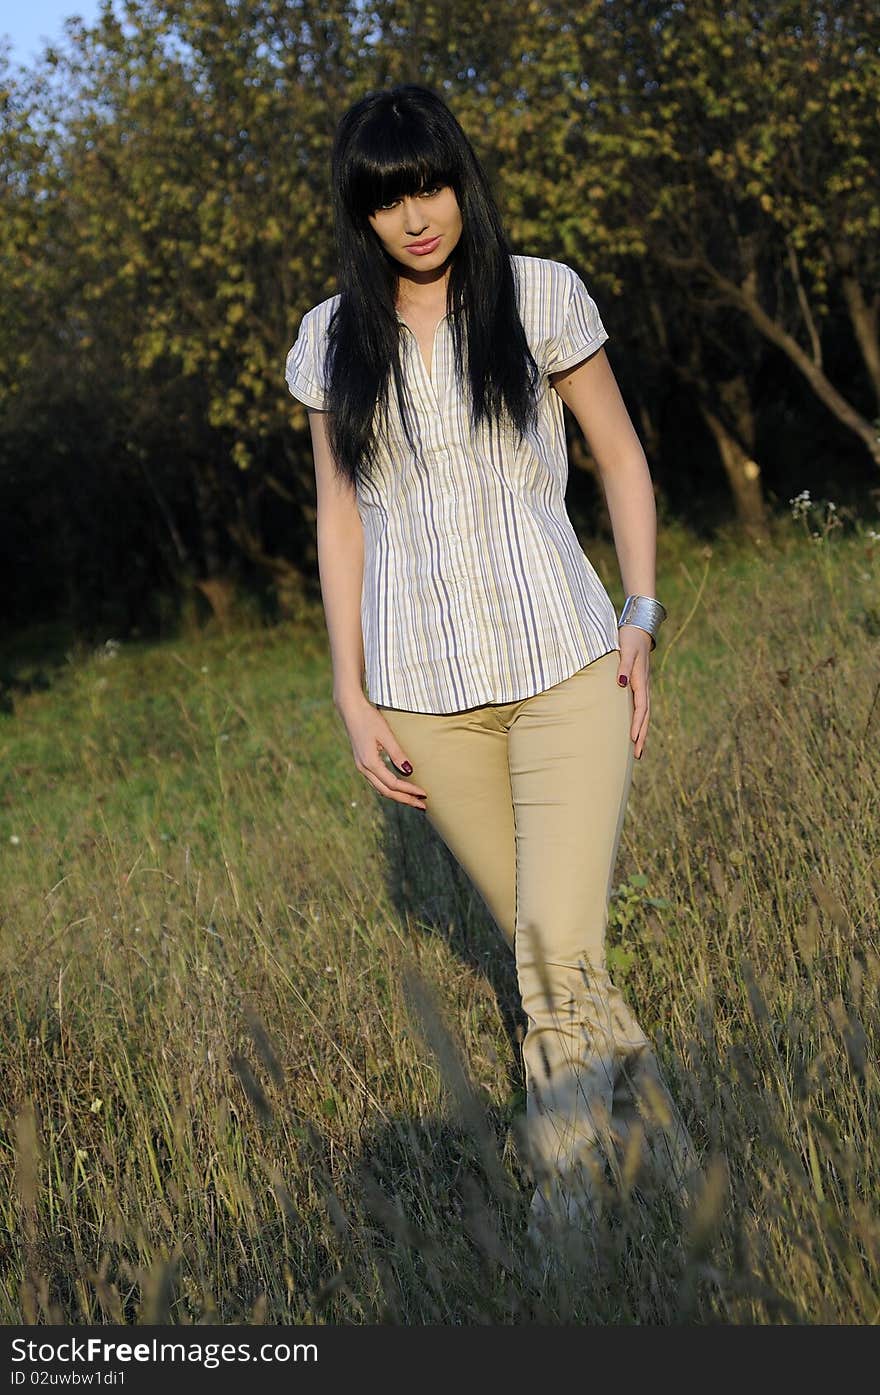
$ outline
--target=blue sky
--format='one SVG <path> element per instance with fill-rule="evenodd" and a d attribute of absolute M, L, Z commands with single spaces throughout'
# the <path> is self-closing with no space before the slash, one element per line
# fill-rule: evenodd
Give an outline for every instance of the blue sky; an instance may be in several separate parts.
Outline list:
<path fill-rule="evenodd" d="M 0 4 L 0 33 L 12 40 L 11 59 L 15 64 L 31 64 L 45 45 L 44 38 L 56 42 L 63 39 L 63 21 L 67 16 L 78 15 L 89 24 L 97 17 L 99 6 L 98 0 L 3 0 Z"/>

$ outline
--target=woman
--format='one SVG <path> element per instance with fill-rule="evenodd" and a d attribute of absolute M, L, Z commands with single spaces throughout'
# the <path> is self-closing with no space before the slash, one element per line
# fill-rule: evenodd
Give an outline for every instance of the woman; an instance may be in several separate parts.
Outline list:
<path fill-rule="evenodd" d="M 665 610 L 654 597 L 656 515 L 649 469 L 602 346 L 608 336 L 582 279 L 562 262 L 511 254 L 485 174 L 459 124 L 440 97 L 417 85 L 368 94 L 346 113 L 337 130 L 331 164 L 340 292 L 307 311 L 285 365 L 289 390 L 308 407 L 317 483 L 319 568 L 333 664 L 333 694 L 361 774 L 386 798 L 422 810 L 475 884 L 513 953 L 528 1026 L 523 1048 L 527 1090 L 525 1142 L 535 1181 L 530 1222 L 595 1220 L 606 1168 L 663 1155 L 680 1183 L 690 1140 L 659 1075 L 649 1043 L 606 973 L 604 941 L 611 882 L 634 764 L 643 755 L 649 722 L 649 657 Z M 583 428 L 601 473 L 627 597 L 620 619 L 577 539 L 563 503 L 568 470 L 563 402 Z"/>

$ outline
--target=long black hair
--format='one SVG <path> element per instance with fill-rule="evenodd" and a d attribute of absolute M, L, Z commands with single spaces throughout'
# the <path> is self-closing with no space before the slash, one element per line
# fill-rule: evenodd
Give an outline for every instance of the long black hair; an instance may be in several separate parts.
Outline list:
<path fill-rule="evenodd" d="M 337 127 L 331 162 L 332 188 L 340 300 L 329 325 L 326 364 L 330 439 L 338 470 L 352 482 L 368 476 L 377 456 L 377 437 L 387 419 L 388 392 L 392 375 L 407 441 L 415 451 L 400 367 L 400 326 L 395 307 L 399 264 L 389 255 L 368 220 L 380 206 L 438 185 L 452 187 L 462 216 L 462 234 L 451 255 L 446 295 L 458 383 L 469 388 L 471 422 L 507 420 L 522 435 L 536 421 L 539 374 L 519 314 L 510 249 L 488 180 L 465 133 L 442 98 L 424 86 L 407 84 L 369 94 L 350 107 Z"/>

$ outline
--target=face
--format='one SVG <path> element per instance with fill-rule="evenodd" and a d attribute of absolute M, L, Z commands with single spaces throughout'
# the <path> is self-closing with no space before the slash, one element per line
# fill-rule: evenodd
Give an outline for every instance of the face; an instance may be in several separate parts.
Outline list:
<path fill-rule="evenodd" d="M 448 186 L 429 186 L 417 194 L 404 196 L 375 211 L 368 219 L 386 251 L 415 279 L 432 279 L 419 273 L 437 272 L 443 267 L 460 238 L 462 230 L 461 213 L 454 190 Z"/>

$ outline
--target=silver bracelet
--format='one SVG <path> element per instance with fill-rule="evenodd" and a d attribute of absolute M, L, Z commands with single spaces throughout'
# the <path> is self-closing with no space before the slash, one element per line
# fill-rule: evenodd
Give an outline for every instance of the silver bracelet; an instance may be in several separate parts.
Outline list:
<path fill-rule="evenodd" d="M 651 651 L 656 647 L 656 635 L 662 622 L 667 618 L 667 610 L 656 598 L 637 595 L 628 595 L 623 605 L 617 627 L 627 624 L 633 624 L 645 630 L 651 635 Z"/>

